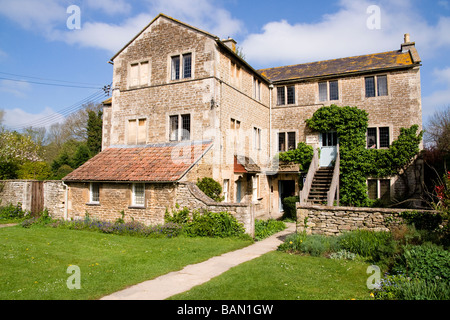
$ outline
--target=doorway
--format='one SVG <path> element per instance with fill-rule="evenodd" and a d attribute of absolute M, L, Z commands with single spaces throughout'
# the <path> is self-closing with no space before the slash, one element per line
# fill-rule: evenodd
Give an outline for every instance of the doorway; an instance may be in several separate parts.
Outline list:
<path fill-rule="evenodd" d="M 338 141 L 337 132 L 326 132 L 319 134 L 320 156 L 320 162 L 319 160 L 320 167 L 331 167 L 336 159 L 337 155 L 337 149 Z"/>
<path fill-rule="evenodd" d="M 295 196 L 295 181 L 293 180 L 279 180 L 279 206 L 280 212 L 284 212 L 283 203 L 284 198 L 288 197 Z"/>

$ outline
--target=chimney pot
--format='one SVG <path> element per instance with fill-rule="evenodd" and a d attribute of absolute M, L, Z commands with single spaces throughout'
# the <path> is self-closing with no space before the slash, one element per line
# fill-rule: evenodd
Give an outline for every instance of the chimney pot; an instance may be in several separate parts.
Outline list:
<path fill-rule="evenodd" d="M 404 43 L 409 43 L 410 41 L 410 37 L 409 33 L 406 33 L 404 36 Z"/>

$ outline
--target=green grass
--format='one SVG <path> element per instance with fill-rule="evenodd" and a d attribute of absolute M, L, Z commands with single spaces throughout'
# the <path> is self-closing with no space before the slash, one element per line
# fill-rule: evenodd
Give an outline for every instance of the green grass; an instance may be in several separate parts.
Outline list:
<path fill-rule="evenodd" d="M 15 225 L 15 227 L 0 228 L 0 300 L 17 300 L 21 299 L 38 300 L 95 299 L 130 286 L 182 268 L 186 265 L 200 262 L 217 255 L 249 245 L 252 241 L 229 238 L 192 238 L 182 237 L 158 239 L 149 239 L 138 237 L 112 235 L 94 232 L 40 227 L 24 228 Z M 78 265 L 81 271 L 81 289 L 68 289 L 66 282 L 71 275 L 66 272 L 69 265 Z"/>
<path fill-rule="evenodd" d="M 258 258 L 233 268 L 220 276 L 213 279 L 207 283 L 196 287 L 187 292 L 171 297 L 171 299 L 198 300 L 349 300 L 353 299 L 360 300 L 371 299 L 366 285 L 367 275 L 367 264 L 359 261 L 335 260 L 319 257 L 295 255 L 276 251 L 264 255 Z"/>

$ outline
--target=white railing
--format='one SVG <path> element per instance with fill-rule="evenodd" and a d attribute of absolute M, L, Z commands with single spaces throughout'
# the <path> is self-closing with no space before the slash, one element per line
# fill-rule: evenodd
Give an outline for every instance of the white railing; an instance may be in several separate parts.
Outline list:
<path fill-rule="evenodd" d="M 337 205 L 339 205 L 339 187 L 340 165 L 340 161 L 339 144 L 337 147 L 337 157 L 336 157 L 332 180 L 329 191 L 327 193 L 327 205 L 330 206 L 334 206 L 334 201 L 336 198 L 337 202 Z"/>
<path fill-rule="evenodd" d="M 311 187 L 315 174 L 319 166 L 319 156 L 318 149 L 314 149 L 313 158 L 310 165 L 303 187 L 304 188 L 300 191 L 299 196 L 300 204 L 306 204 L 307 200 L 308 199 Z"/>

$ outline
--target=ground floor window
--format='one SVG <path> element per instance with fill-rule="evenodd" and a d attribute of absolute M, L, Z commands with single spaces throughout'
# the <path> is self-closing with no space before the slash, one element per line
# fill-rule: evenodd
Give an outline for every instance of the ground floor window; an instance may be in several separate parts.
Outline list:
<path fill-rule="evenodd" d="M 388 179 L 369 179 L 367 183 L 368 183 L 368 191 L 369 199 L 374 200 L 379 199 L 387 201 L 390 201 L 390 195 L 391 187 L 390 180 Z"/>
<path fill-rule="evenodd" d="M 132 205 L 135 206 L 145 206 L 145 184 L 139 183 L 137 183 L 132 185 Z"/>
<path fill-rule="evenodd" d="M 92 203 L 99 203 L 99 184 L 97 183 L 90 183 L 90 197 L 89 202 Z"/>

